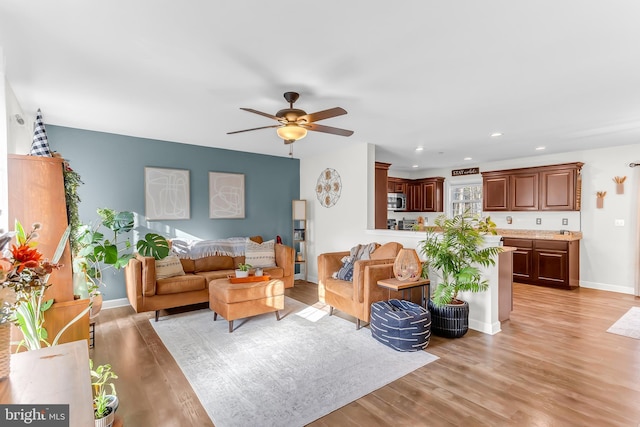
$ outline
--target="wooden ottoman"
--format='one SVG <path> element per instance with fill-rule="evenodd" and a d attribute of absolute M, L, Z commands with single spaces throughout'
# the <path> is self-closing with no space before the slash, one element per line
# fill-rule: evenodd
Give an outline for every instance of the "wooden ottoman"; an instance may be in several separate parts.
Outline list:
<path fill-rule="evenodd" d="M 267 280 L 258 282 L 236 283 L 231 283 L 227 278 L 211 280 L 209 286 L 209 298 L 210 308 L 214 313 L 214 322 L 219 314 L 229 322 L 229 332 L 233 332 L 233 323 L 235 319 L 245 318 L 269 312 L 275 312 L 277 320 L 281 320 L 278 310 L 284 309 L 284 281 L 277 279 Z"/>

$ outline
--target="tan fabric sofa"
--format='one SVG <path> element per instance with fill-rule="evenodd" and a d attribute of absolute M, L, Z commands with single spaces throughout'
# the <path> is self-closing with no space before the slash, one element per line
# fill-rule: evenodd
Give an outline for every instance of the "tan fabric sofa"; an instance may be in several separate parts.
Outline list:
<path fill-rule="evenodd" d="M 136 312 L 156 311 L 155 316 L 157 321 L 161 309 L 172 308 L 209 301 L 209 281 L 216 279 L 224 278 L 233 273 L 236 267 L 245 261 L 245 256 L 232 257 L 228 256 L 209 256 L 198 259 L 180 259 L 185 275 L 156 280 L 155 261 L 154 257 L 146 257 L 136 254 L 135 258 L 131 259 L 125 269 L 125 279 L 128 300 Z M 294 248 L 280 244 L 275 244 L 275 251 L 276 267 L 264 268 L 264 274 L 270 275 L 272 279 L 279 279 L 283 281 L 285 289 L 294 285 Z M 250 239 L 262 244 L 262 237 L 256 236 Z"/>
<path fill-rule="evenodd" d="M 377 285 L 377 281 L 393 277 L 393 263 L 398 253 L 403 246 L 396 242 L 389 242 L 376 248 L 371 254 L 369 260 L 359 260 L 355 262 L 352 281 L 341 280 L 332 277 L 341 267 L 343 257 L 351 255 L 349 251 L 325 253 L 318 256 L 318 296 L 320 301 L 329 305 L 332 309 L 335 308 L 355 317 L 357 330 L 361 327 L 361 321 L 369 322 L 370 316 L 370 307 L 373 302 L 395 298 L 402 298 L 402 292 L 392 292 Z"/>

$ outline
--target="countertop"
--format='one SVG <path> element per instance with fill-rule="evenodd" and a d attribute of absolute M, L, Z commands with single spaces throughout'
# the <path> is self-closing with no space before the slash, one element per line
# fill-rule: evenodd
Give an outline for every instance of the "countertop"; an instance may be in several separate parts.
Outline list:
<path fill-rule="evenodd" d="M 576 231 L 570 231 L 569 234 L 560 234 L 559 231 L 545 230 L 530 230 L 496 229 L 497 234 L 503 237 L 514 238 L 525 238 L 545 240 L 552 240 L 573 241 L 582 239 L 582 232 Z"/>
<path fill-rule="evenodd" d="M 514 229 L 498 229 L 495 230 L 499 236 L 510 238 L 522 238 L 546 240 L 574 241 L 582 239 L 582 232 L 578 231 L 570 231 L 569 234 L 560 234 L 558 230 L 536 230 Z M 428 226 L 420 230 L 392 230 L 382 229 L 370 230 L 370 233 L 372 233 L 384 231 L 391 235 L 393 234 L 400 233 L 399 235 L 414 233 L 416 236 L 419 233 L 424 233 L 427 228 L 434 229 L 434 227 Z"/>

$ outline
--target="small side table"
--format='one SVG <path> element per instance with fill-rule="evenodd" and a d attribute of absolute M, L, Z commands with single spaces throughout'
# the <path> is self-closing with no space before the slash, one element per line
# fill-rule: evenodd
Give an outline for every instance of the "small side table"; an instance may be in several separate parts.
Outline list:
<path fill-rule="evenodd" d="M 380 280 L 376 283 L 380 286 L 389 289 L 389 293 L 391 290 L 396 291 L 403 291 L 403 298 L 406 299 L 406 292 L 409 291 L 409 296 L 412 288 L 419 287 L 421 288 L 421 300 L 423 308 L 427 308 L 427 300 L 430 295 L 430 279 L 423 279 L 416 281 L 411 282 L 405 281 L 401 281 L 395 278 L 386 279 Z M 425 287 L 429 287 L 429 293 L 426 300 L 425 296 Z"/>

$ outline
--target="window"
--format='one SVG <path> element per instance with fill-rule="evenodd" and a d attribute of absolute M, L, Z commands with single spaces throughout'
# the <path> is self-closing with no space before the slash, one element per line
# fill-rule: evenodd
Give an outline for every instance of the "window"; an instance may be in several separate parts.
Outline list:
<path fill-rule="evenodd" d="M 482 215 L 482 182 L 472 182 L 474 183 L 458 184 L 452 184 L 449 189 L 449 204 L 448 208 L 450 217 L 462 214 L 467 211 L 471 214 Z"/>

